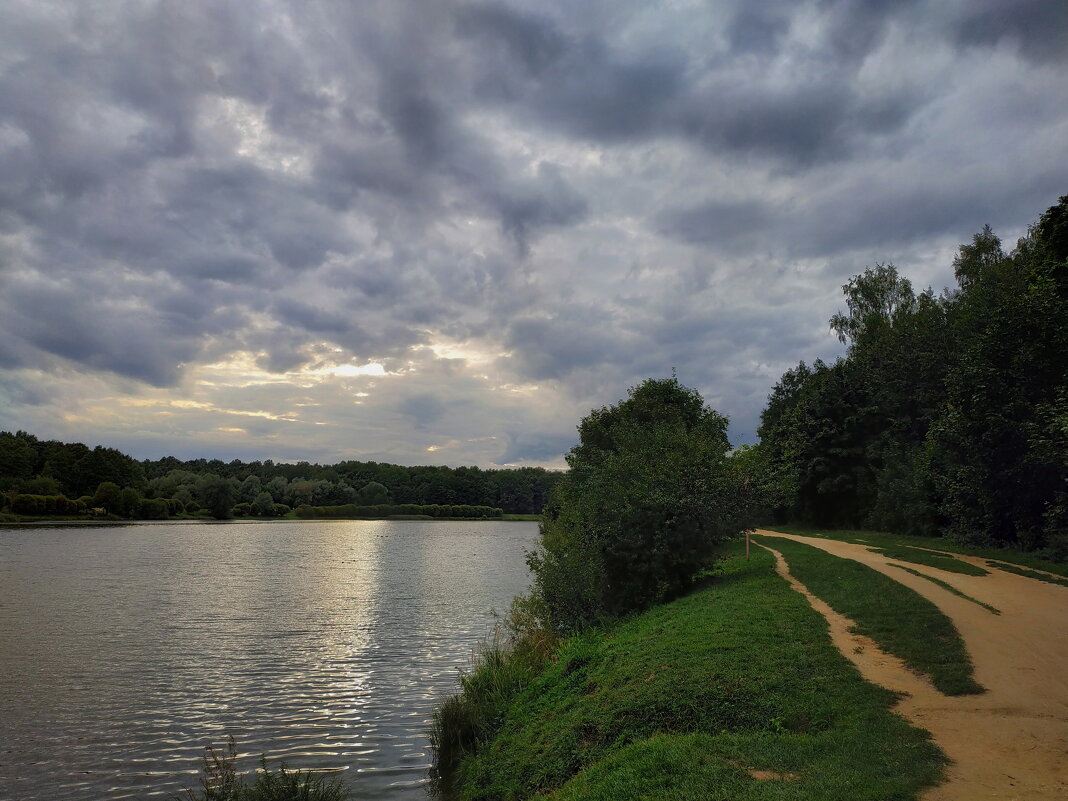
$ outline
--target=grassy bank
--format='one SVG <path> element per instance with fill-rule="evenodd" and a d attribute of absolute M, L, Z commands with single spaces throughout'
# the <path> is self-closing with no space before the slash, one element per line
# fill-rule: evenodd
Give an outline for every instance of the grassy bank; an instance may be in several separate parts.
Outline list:
<path fill-rule="evenodd" d="M 974 556 L 1001 561 L 1045 571 L 1068 577 L 1068 564 L 1048 560 L 1027 552 L 1005 548 L 985 547 L 960 544 L 944 538 L 900 535 L 877 531 L 861 530 L 822 529 L 799 525 L 785 524 L 766 527 L 772 530 L 807 536 L 833 539 L 881 548 L 894 549 L 906 548 L 912 550 L 924 548 L 933 550 Z M 914 557 L 907 561 L 917 561 Z"/>
<path fill-rule="evenodd" d="M 830 643 L 823 619 L 774 572 L 772 556 L 758 549 L 749 561 L 734 556 L 718 575 L 692 594 L 612 627 L 564 643 L 557 658 L 536 674 L 511 674 L 507 659 L 483 666 L 469 683 L 489 705 L 481 710 L 482 742 L 458 762 L 452 795 L 464 799 L 770 799 L 855 800 L 909 799 L 941 777 L 945 759 L 925 734 L 888 711 L 895 696 L 866 682 Z M 749 771 L 767 771 L 759 779 Z"/>
<path fill-rule="evenodd" d="M 781 552 L 789 564 L 791 573 L 813 593 L 839 613 L 853 620 L 857 632 L 872 639 L 885 650 L 897 656 L 913 669 L 928 676 L 936 688 L 947 695 L 976 694 L 984 691 L 973 679 L 972 664 L 959 633 L 950 619 L 932 603 L 911 589 L 863 564 L 835 556 L 817 548 L 782 538 L 758 537 L 757 539 Z"/>

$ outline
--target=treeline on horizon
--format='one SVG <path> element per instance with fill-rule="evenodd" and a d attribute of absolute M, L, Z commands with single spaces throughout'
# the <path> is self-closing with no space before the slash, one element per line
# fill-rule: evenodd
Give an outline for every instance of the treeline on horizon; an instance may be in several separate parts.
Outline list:
<path fill-rule="evenodd" d="M 944 535 L 965 543 L 1014 546 L 1047 552 L 1052 558 L 1068 559 L 1068 198 L 1046 211 L 1009 254 L 988 226 L 960 248 L 954 262 L 957 287 L 936 295 L 929 289 L 917 294 L 892 265 L 876 265 L 843 286 L 848 309 L 831 317 L 830 326 L 849 347 L 848 354 L 832 364 L 803 362 L 785 373 L 774 388 L 761 418 L 757 453 L 775 519 L 829 527 L 879 529 L 903 534 Z"/>
<path fill-rule="evenodd" d="M 0 432 L 0 509 L 18 514 L 77 515 L 97 506 L 116 516 L 157 518 L 205 512 L 219 518 L 236 515 L 279 516 L 297 507 L 380 506 L 470 507 L 502 509 L 507 513 L 530 514 L 540 512 L 560 474 L 543 468 L 527 467 L 484 470 L 477 467 L 407 466 L 374 462 L 344 461 L 334 465 L 264 461 L 180 460 L 174 457 L 139 461 L 113 448 L 41 440 L 29 432 Z"/>

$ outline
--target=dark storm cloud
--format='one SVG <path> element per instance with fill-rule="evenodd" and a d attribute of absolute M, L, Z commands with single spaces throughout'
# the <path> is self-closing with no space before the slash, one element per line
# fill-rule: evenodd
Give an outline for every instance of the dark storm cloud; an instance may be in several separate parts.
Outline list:
<path fill-rule="evenodd" d="M 559 126 L 576 135 L 606 141 L 680 135 L 711 150 L 772 156 L 797 165 L 849 157 L 859 138 L 899 129 L 924 102 L 924 92 L 868 96 L 846 71 L 875 48 L 892 13 L 887 3 L 838 4 L 828 16 L 823 50 L 817 55 L 805 51 L 787 79 L 765 80 L 760 70 L 773 70 L 773 47 L 787 31 L 800 5 L 745 4 L 736 7 L 728 36 L 734 49 L 763 51 L 769 62 L 752 64 L 755 69 L 741 74 L 727 54 L 691 56 L 661 44 L 638 53 L 616 53 L 597 32 L 570 38 L 546 18 L 491 4 L 477 4 L 460 15 L 460 33 L 477 41 L 482 61 L 477 95 L 487 103 L 513 105 L 534 124 Z"/>
<path fill-rule="evenodd" d="M 490 103 L 524 104 L 541 122 L 564 126 L 576 134 L 607 140 L 632 138 L 653 133 L 663 107 L 682 88 L 685 63 L 667 50 L 619 58 L 613 56 L 599 35 L 592 32 L 580 38 L 566 36 L 550 19 L 533 13 L 519 12 L 497 3 L 471 5 L 458 14 L 458 32 L 473 41 L 481 61 L 474 86 L 477 96 Z"/>
<path fill-rule="evenodd" d="M 316 333 L 342 334 L 352 329 L 353 322 L 348 316 L 332 312 L 291 299 L 283 298 L 274 305 L 275 316 L 281 322 L 297 328 Z"/>
<path fill-rule="evenodd" d="M 6 286 L 2 306 L 6 323 L 19 333 L 19 338 L 43 351 L 96 369 L 107 370 L 160 386 L 173 382 L 182 364 L 194 358 L 199 350 L 195 338 L 183 333 L 182 319 L 158 314 L 153 310 L 114 296 L 87 297 L 83 286 L 14 282 Z M 23 357 L 23 363 L 32 363 L 30 357 Z"/>
<path fill-rule="evenodd" d="M 679 373 L 732 415 L 735 430 L 751 434 L 762 397 L 785 366 L 837 351 L 825 328 L 845 278 L 877 259 L 935 280 L 946 272 L 950 247 L 988 222 L 1004 235 L 1019 232 L 1068 188 L 1064 148 L 1068 5 L 1036 0 L 981 0 L 972 3 L 725 0 L 703 5 L 626 2 L 264 2 L 242 4 L 25 2 L 8 4 L 0 43 L 0 365 L 13 411 L 40 408 L 32 367 L 70 383 L 53 411 L 79 397 L 78 380 L 130 394 L 142 384 L 185 392 L 184 378 L 207 365 L 250 363 L 275 374 L 378 362 L 397 385 L 366 409 L 403 422 L 397 430 L 364 433 L 385 454 L 416 428 L 442 440 L 409 445 L 410 459 L 445 442 L 476 442 L 478 430 L 446 437 L 461 402 L 497 440 L 467 452 L 508 462 L 550 460 L 568 444 L 560 417 L 615 400 L 646 375 Z M 327 420 L 353 420 L 352 396 L 296 397 L 259 388 L 256 394 L 286 413 L 306 407 Z M 303 454 L 316 429 L 273 420 L 265 425 Z"/>
<path fill-rule="evenodd" d="M 1016 184 L 1001 184 L 1005 177 L 992 170 L 988 175 L 904 177 L 908 185 L 903 187 L 901 176 L 886 176 L 877 181 L 859 180 L 833 192 L 809 198 L 807 203 L 788 202 L 707 200 L 691 207 L 670 209 L 659 215 L 660 229 L 664 234 L 698 245 L 715 246 L 731 253 L 788 253 L 798 257 L 829 256 L 858 249 L 883 248 L 888 255 L 909 247 L 918 241 L 947 234 L 965 242 L 986 223 L 1005 218 L 1023 221 L 1035 216 L 1034 198 L 1055 198 L 1066 176 L 1042 171 L 1020 178 Z"/>
<path fill-rule="evenodd" d="M 1068 61 L 1068 4 L 1043 0 L 976 0 L 963 6 L 955 28 L 957 40 L 963 44 L 983 47 L 1008 42 L 1015 46 L 1024 58 L 1040 61 Z"/>
<path fill-rule="evenodd" d="M 500 465 L 519 464 L 526 462 L 547 462 L 558 458 L 576 444 L 578 440 L 577 434 L 563 435 L 554 432 L 548 433 L 533 431 L 507 431 L 507 446 L 495 462 Z"/>
<path fill-rule="evenodd" d="M 709 200 L 692 207 L 667 210 L 660 215 L 661 229 L 667 234 L 697 244 L 718 244 L 722 246 L 742 245 L 750 248 L 768 227 L 774 216 L 768 204 L 752 201 L 733 202 L 718 200 Z"/>
<path fill-rule="evenodd" d="M 403 399 L 397 406 L 399 412 L 412 420 L 417 427 L 422 427 L 440 420 L 446 413 L 448 405 L 438 397 L 427 394 L 420 394 Z"/>
<path fill-rule="evenodd" d="M 591 308 L 569 308 L 560 313 L 545 317 L 517 319 L 509 326 L 504 345 L 513 352 L 509 360 L 520 375 L 536 380 L 565 378 L 575 371 L 600 364 L 617 362 L 627 347 L 619 331 L 613 330 L 613 322 L 608 315 Z"/>

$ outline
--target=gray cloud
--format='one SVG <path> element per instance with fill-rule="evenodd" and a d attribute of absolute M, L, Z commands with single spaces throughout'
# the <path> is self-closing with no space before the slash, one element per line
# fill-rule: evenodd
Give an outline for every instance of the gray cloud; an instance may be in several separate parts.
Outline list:
<path fill-rule="evenodd" d="M 424 427 L 428 424 L 436 422 L 442 418 L 448 409 L 447 404 L 438 397 L 430 394 L 420 394 L 404 398 L 398 405 L 398 411 L 412 420 L 417 427 Z"/>
<path fill-rule="evenodd" d="M 987 47 L 1007 42 L 1015 46 L 1022 57 L 1030 60 L 1058 62 L 1068 61 L 1068 37 L 1064 34 L 1068 26 L 1068 6 L 1062 3 L 1051 3 L 1040 0 L 979 0 L 964 7 L 956 23 L 956 35 L 959 42 L 980 47 Z"/>
<path fill-rule="evenodd" d="M 4 395 L 0 426 L 126 446 L 141 456 L 173 440 L 222 456 L 219 436 L 232 437 L 233 454 L 316 459 L 315 453 L 408 461 L 559 463 L 580 416 L 648 376 L 677 372 L 731 417 L 733 435 L 751 439 L 763 397 L 783 369 L 840 350 L 825 328 L 846 278 L 874 261 L 893 261 L 920 284 L 949 282 L 952 248 L 988 222 L 1010 242 L 1068 187 L 1063 148 L 1068 102 L 1062 68 L 1068 56 L 1068 11 L 1058 3 L 1017 0 L 950 5 L 932 2 L 718 2 L 698 8 L 636 2 L 414 2 L 197 4 L 121 2 L 106 7 L 41 1 L 6 8 L 0 47 L 0 371 Z M 330 370 L 381 364 L 379 377 Z"/>
<path fill-rule="evenodd" d="M 503 465 L 531 462 L 550 462 L 556 459 L 578 443 L 577 434 L 571 436 L 533 431 L 506 431 L 507 444 L 497 463 Z"/>

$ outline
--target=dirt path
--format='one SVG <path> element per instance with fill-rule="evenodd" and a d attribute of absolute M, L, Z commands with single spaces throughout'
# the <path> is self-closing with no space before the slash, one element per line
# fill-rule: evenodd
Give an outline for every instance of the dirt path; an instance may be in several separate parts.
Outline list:
<path fill-rule="evenodd" d="M 835 555 L 857 560 L 909 587 L 936 604 L 957 626 L 975 665 L 975 679 L 989 691 L 979 696 L 947 697 L 867 639 L 847 632 L 850 624 L 792 579 L 780 554 L 774 550 L 780 572 L 829 619 L 833 641 L 869 680 L 908 695 L 895 710 L 930 733 L 952 761 L 947 782 L 923 794 L 924 801 L 1063 801 L 1068 798 L 1068 589 L 991 568 L 988 576 L 968 576 L 908 562 L 907 567 L 939 579 L 961 591 L 1002 611 L 999 616 L 920 577 L 891 566 L 896 561 L 868 550 L 867 546 L 825 539 L 758 530 L 767 537 L 782 537 L 817 547 Z"/>

